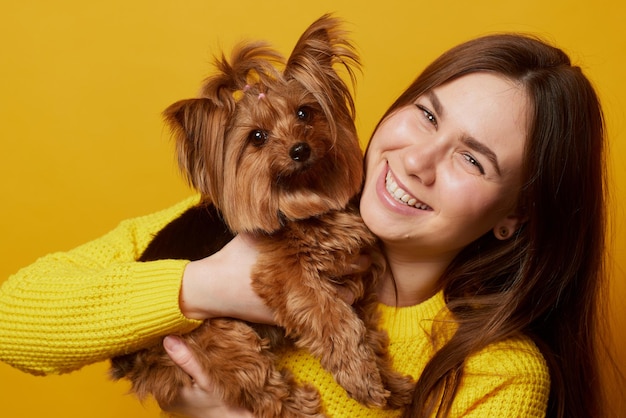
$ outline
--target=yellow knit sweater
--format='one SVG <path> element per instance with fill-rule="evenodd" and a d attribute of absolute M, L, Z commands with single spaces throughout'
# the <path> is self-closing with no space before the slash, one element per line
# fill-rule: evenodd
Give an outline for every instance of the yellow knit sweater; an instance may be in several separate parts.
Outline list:
<path fill-rule="evenodd" d="M 114 230 L 102 237 L 68 252 L 47 255 L 10 277 L 0 288 L 0 360 L 29 373 L 42 375 L 68 372 L 99 361 L 149 345 L 168 333 L 189 331 L 200 323 L 183 317 L 178 306 L 178 293 L 186 261 L 168 260 L 141 263 L 136 261 L 156 232 L 199 199 L 194 197 L 161 212 L 123 222 Z M 527 338 L 521 337 L 493 345 L 468 359 L 461 387 L 455 399 L 452 416 L 457 417 L 540 417 L 545 415 L 550 383 L 547 366 L 537 347 Z M 446 310 L 443 295 L 439 293 L 427 301 L 412 307 L 396 308 L 380 305 L 383 315 L 382 326 L 389 332 L 391 343 L 390 349 L 396 370 L 418 377 L 434 352 L 429 336 L 433 319 Z M 327 415 L 334 417 L 384 417 L 399 416 L 401 412 L 367 409 L 348 397 L 316 360 L 303 351 L 285 353 L 280 365 L 291 369 L 299 380 L 312 383 L 320 390 Z"/>

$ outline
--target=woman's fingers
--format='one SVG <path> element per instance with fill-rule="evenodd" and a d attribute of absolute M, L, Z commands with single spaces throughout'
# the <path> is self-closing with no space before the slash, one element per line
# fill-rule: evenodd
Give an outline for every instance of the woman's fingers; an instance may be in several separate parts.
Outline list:
<path fill-rule="evenodd" d="M 173 336 L 166 336 L 163 342 L 164 348 L 174 363 L 175 363 L 194 380 L 191 386 L 181 388 L 177 398 L 171 405 L 159 405 L 164 411 L 177 414 L 189 418 L 211 418 L 215 417 L 224 418 L 251 418 L 252 414 L 243 408 L 227 405 L 216 390 L 207 375 L 203 372 L 202 368 L 192 352 L 180 338 Z"/>
<path fill-rule="evenodd" d="M 194 382 L 205 389 L 210 389 L 207 377 L 205 376 L 199 363 L 185 343 L 176 336 L 166 336 L 164 339 L 163 344 L 166 351 L 172 360 L 186 373 L 191 377 Z"/>

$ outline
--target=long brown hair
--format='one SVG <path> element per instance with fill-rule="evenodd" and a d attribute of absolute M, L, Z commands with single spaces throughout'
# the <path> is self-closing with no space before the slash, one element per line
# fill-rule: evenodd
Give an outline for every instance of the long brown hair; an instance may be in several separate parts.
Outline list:
<path fill-rule="evenodd" d="M 492 343 L 523 333 L 533 338 L 549 364 L 551 389 L 548 407 L 548 417 L 603 417 L 596 347 L 597 335 L 598 298 L 605 275 L 606 194 L 604 121 L 599 101 L 590 82 L 564 52 L 536 38 L 518 34 L 498 34 L 475 39 L 453 48 L 434 61 L 393 104 L 385 116 L 410 103 L 429 90 L 469 73 L 490 72 L 502 75 L 523 85 L 530 99 L 530 126 L 523 163 L 522 184 L 518 202 L 525 221 L 511 240 L 499 241 L 490 232 L 468 246 L 456 257 L 440 280 L 448 307 L 459 325 L 456 333 L 433 357 L 418 380 L 413 404 L 404 414 L 411 417 L 446 416 L 459 386 L 465 360 L 472 354 Z"/>

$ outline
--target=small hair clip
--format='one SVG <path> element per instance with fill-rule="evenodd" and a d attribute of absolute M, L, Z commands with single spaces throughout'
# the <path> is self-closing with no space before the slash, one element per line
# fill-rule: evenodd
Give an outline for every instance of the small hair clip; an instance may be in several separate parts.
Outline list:
<path fill-rule="evenodd" d="M 233 97 L 236 102 L 240 101 L 243 98 L 244 94 L 252 87 L 248 84 L 247 84 L 240 90 L 235 90 L 232 94 Z"/>
<path fill-rule="evenodd" d="M 260 100 L 264 98 L 265 98 L 265 94 L 263 93 L 259 93 L 258 98 L 258 100 Z"/>
<path fill-rule="evenodd" d="M 233 99 L 237 102 L 241 100 L 242 99 L 244 95 L 244 91 L 240 90 L 235 90 L 232 94 Z"/>

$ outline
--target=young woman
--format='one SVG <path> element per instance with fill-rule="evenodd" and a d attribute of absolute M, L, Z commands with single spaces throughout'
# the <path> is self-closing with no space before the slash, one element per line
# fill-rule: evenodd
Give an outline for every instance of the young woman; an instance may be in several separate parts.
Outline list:
<path fill-rule="evenodd" d="M 390 268 L 379 290 L 384 329 L 389 332 L 395 368 L 413 376 L 417 383 L 413 403 L 403 411 L 369 410 L 352 401 L 307 352 L 286 352 L 280 362 L 300 379 L 319 388 L 328 416 L 475 416 L 582 417 L 603 416 L 596 355 L 597 302 L 604 275 L 605 192 L 603 116 L 595 92 L 586 78 L 562 51 L 530 37 L 506 34 L 483 37 L 455 47 L 433 62 L 388 110 L 374 132 L 366 154 L 366 177 L 361 200 L 362 217 L 379 239 Z M 134 262 L 153 234 L 197 200 L 193 199 L 163 212 L 124 223 L 108 235 L 68 253 L 52 255 L 19 272 L 5 283 L 0 294 L 0 359 L 35 374 L 65 371 L 139 347 L 157 336 L 191 329 L 203 319 L 223 315 L 271 323 L 272 315 L 250 289 L 249 271 L 257 256 L 252 237 L 239 236 L 216 255 L 191 263 L 168 260 L 151 263 Z M 194 378 L 194 385 L 182 391 L 176 404 L 163 407 L 186 416 L 244 416 L 248 413 L 223 404 L 180 340 L 169 336 L 164 343 L 173 359 Z M 95 308 L 87 309 L 95 298 L 102 302 Z M 55 348 L 39 344 L 40 336 Z"/>

